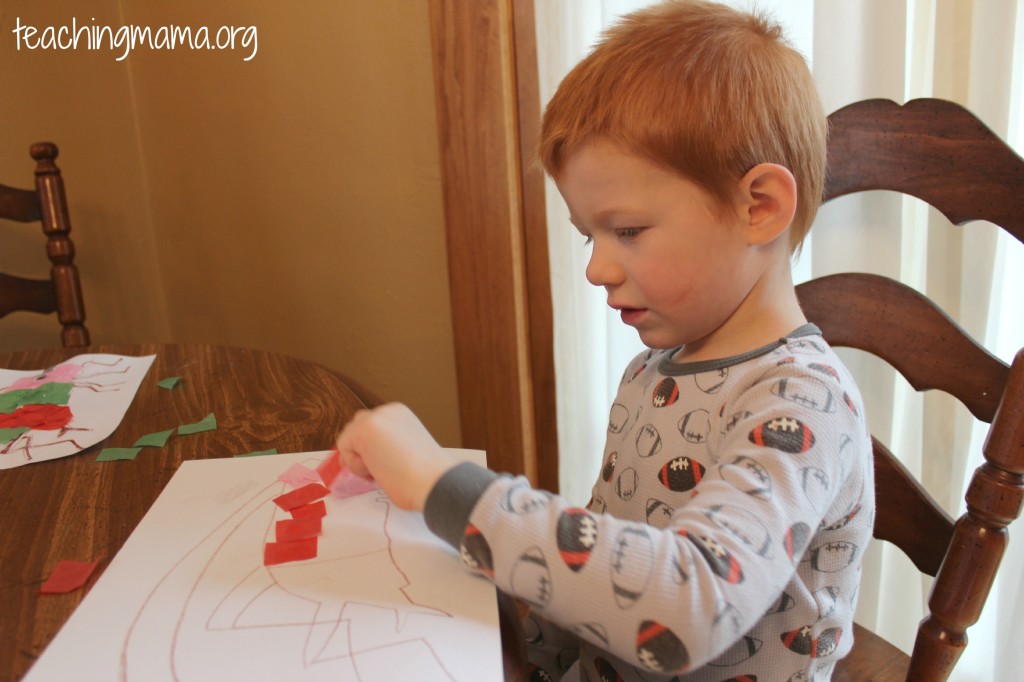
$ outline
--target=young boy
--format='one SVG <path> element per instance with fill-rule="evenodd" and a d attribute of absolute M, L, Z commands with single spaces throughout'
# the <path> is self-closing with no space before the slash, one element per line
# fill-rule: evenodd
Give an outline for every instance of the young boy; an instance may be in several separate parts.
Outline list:
<path fill-rule="evenodd" d="M 769 21 L 709 2 L 665 3 L 627 16 L 565 79 L 544 113 L 540 156 L 568 206 L 572 220 L 593 250 L 586 274 L 649 348 L 627 367 L 611 412 L 604 463 L 588 509 L 571 508 L 564 500 L 472 464 L 455 464 L 406 408 L 394 405 L 357 415 L 336 443 L 345 461 L 358 474 L 375 477 L 397 505 L 423 512 L 431 530 L 460 550 L 462 560 L 532 607 L 526 626 L 535 679 L 725 681 L 828 680 L 836 662 L 849 651 L 861 560 L 874 516 L 871 447 L 858 391 L 846 369 L 800 310 L 791 280 L 790 260 L 813 220 L 821 194 L 825 160 L 825 118 L 805 63 Z"/>

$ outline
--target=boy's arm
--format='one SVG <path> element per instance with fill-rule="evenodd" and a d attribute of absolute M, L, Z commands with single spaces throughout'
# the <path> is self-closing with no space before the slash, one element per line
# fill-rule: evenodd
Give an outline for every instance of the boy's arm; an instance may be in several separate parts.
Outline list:
<path fill-rule="evenodd" d="M 725 451 L 742 448 L 774 473 L 777 492 L 794 504 L 776 508 L 770 520 L 772 552 L 740 540 L 732 530 L 747 524 L 743 508 L 753 500 L 710 468 L 697 497 L 678 507 L 671 526 L 665 529 L 572 507 L 563 499 L 531 488 L 525 478 L 509 478 L 470 464 L 458 464 L 440 448 L 406 408 L 393 408 L 358 420 L 339 437 L 339 451 L 355 472 L 369 471 L 400 506 L 423 510 L 429 527 L 458 550 L 464 562 L 491 578 L 503 590 L 529 602 L 534 610 L 629 663 L 650 670 L 678 670 L 703 665 L 729 646 L 770 608 L 795 570 L 803 545 L 793 554 L 785 536 L 789 528 L 803 527 L 810 534 L 821 525 L 823 509 L 829 507 L 830 494 L 810 506 L 800 503 L 807 489 L 804 477 L 814 463 L 834 481 L 840 478 L 834 453 L 819 460 L 812 452 L 801 455 L 798 469 L 791 454 L 757 446 L 745 436 L 751 425 L 763 420 L 776 402 L 766 387 L 743 407 L 750 410 L 744 425 L 726 438 Z"/>
<path fill-rule="evenodd" d="M 430 495 L 425 511 L 429 526 L 457 548 L 464 562 L 492 579 L 501 589 L 530 603 L 534 611 L 636 667 L 653 671 L 693 669 L 716 659 L 776 605 L 822 523 L 853 463 L 840 461 L 868 451 L 863 426 L 853 412 L 818 413 L 811 409 L 799 411 L 802 424 L 818 435 L 818 446 L 796 456 L 785 442 L 779 449 L 758 440 L 758 426 L 780 417 L 780 402 L 767 381 L 731 405 L 746 415 L 720 441 L 721 467 L 709 467 L 696 496 L 682 495 L 668 528 L 660 529 L 641 521 L 630 521 L 570 506 L 564 499 L 530 487 L 527 479 L 498 476 L 467 463 L 445 472 Z M 785 377 L 792 392 L 811 388 L 806 378 L 783 366 L 770 374 L 772 381 Z M 769 472 L 775 489 L 770 501 L 746 488 L 747 479 L 755 482 L 762 471 Z M 752 462 L 756 466 L 730 474 L 732 462 Z M 856 440 L 847 449 L 839 443 L 843 433 Z"/>

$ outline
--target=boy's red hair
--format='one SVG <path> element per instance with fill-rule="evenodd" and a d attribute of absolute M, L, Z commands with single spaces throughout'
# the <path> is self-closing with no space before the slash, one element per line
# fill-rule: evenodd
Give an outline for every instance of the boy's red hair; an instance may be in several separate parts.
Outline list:
<path fill-rule="evenodd" d="M 703 0 L 673 0 L 629 14 L 607 31 L 592 52 L 567 75 L 545 110 L 539 144 L 540 159 L 548 173 L 557 178 L 568 156 L 584 144 L 600 136 L 673 169 L 705 188 L 724 205 L 732 201 L 737 181 L 759 163 L 776 163 L 789 169 L 796 179 L 799 200 L 790 232 L 791 250 L 798 248 L 812 222 L 820 202 L 825 174 L 826 120 L 813 80 L 802 56 L 787 43 L 779 26 L 763 15 L 746 13 Z"/>

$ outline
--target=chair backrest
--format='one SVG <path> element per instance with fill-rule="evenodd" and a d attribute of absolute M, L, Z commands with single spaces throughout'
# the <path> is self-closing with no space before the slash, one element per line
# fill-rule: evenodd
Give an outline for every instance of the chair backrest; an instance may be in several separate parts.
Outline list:
<path fill-rule="evenodd" d="M 0 319 L 13 311 L 32 311 L 40 313 L 56 313 L 62 326 L 62 344 L 66 347 L 89 345 L 90 340 L 88 332 L 84 325 L 85 313 L 78 272 L 73 262 L 75 250 L 69 235 L 70 224 L 61 172 L 54 162 L 59 152 L 55 144 L 45 142 L 32 145 L 29 152 L 36 161 L 34 190 L 18 189 L 0 185 L 0 218 L 26 223 L 41 222 L 46 239 L 46 252 L 52 265 L 50 280 L 34 280 L 0 273 Z"/>
<path fill-rule="evenodd" d="M 954 522 L 881 442 L 875 441 L 877 505 L 874 535 L 898 545 L 921 571 L 935 577 L 927 614 L 919 626 L 907 680 L 946 680 L 967 643 L 966 629 L 978 620 L 1005 549 L 1008 524 L 1020 515 L 1024 498 L 1024 350 L 1018 353 L 1010 368 L 979 345 L 927 298 L 894 280 L 860 273 L 828 276 L 802 284 L 796 288 L 806 315 L 833 345 L 857 348 L 886 360 L 917 390 L 940 389 L 958 398 L 975 417 L 992 424 L 983 449 L 984 461 L 975 471 L 966 495 L 967 512 Z M 1024 243 L 1024 161 L 966 109 L 947 101 L 921 98 L 902 106 L 887 100 L 869 100 L 847 106 L 831 115 L 825 200 L 863 190 L 888 189 L 925 200 L 958 225 L 978 219 L 992 221 Z"/>

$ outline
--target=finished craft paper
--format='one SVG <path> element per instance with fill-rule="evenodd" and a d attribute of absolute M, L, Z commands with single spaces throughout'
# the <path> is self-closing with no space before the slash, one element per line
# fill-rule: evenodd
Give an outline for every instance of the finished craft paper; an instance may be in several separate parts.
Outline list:
<path fill-rule="evenodd" d="M 0 369 L 0 470 L 75 454 L 109 436 L 121 422 L 155 356 L 134 357 L 104 354 L 81 354 L 50 368 L 28 371 Z"/>
<path fill-rule="evenodd" d="M 397 509 L 380 489 L 349 497 L 329 495 L 287 510 L 274 501 L 296 489 L 278 477 L 296 463 L 315 471 L 329 457 L 329 452 L 185 461 L 128 540 L 24 680 L 28 681 L 104 679 L 130 681 L 275 680 L 357 682 L 499 682 L 503 677 L 495 586 L 463 567 L 456 552 L 429 532 L 421 515 Z M 297 512 L 323 506 L 325 516 Z M 462 451 L 466 457 L 482 461 L 482 452 Z"/>

